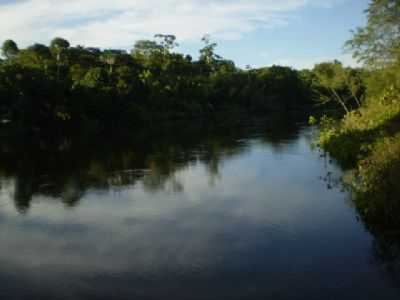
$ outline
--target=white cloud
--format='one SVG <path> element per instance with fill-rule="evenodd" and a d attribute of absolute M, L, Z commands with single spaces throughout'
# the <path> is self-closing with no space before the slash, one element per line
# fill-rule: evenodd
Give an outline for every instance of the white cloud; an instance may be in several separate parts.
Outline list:
<path fill-rule="evenodd" d="M 334 59 L 338 60 L 343 63 L 344 66 L 357 67 L 361 65 L 349 54 L 342 54 L 335 56 L 328 57 L 330 56 L 323 56 L 301 57 L 276 57 L 272 59 L 268 59 L 270 63 L 259 64 L 261 65 L 255 67 L 262 67 L 266 64 L 267 65 L 273 65 L 288 66 L 299 70 L 304 69 L 311 69 L 317 64 L 322 62 L 333 61 Z M 266 53 L 262 53 L 260 56 L 264 58 L 267 57 Z"/>
<path fill-rule="evenodd" d="M 289 66 L 299 70 L 304 69 L 312 69 L 315 65 L 316 64 L 327 61 L 332 61 L 335 59 L 331 57 L 307 57 L 305 58 L 284 58 L 278 59 L 273 63 L 276 65 Z M 341 62 L 346 66 L 355 67 L 359 66 L 359 65 L 356 61 L 351 55 L 344 54 L 334 58 Z"/>
<path fill-rule="evenodd" d="M 65 0 L 25 0 L 12 3 L 0 4 L 0 39 L 12 38 L 23 46 L 38 41 L 46 43 L 55 36 L 62 36 L 68 39 L 74 44 L 83 44 L 89 46 L 112 47 L 129 47 L 136 40 L 140 38 L 148 38 L 157 33 L 167 33 L 176 34 L 180 41 L 196 40 L 206 33 L 210 34 L 219 39 L 238 39 L 248 33 L 260 28 L 277 26 L 285 24 L 291 19 L 291 13 L 301 8 L 311 5 L 327 6 L 340 0 L 189 0 Z"/>

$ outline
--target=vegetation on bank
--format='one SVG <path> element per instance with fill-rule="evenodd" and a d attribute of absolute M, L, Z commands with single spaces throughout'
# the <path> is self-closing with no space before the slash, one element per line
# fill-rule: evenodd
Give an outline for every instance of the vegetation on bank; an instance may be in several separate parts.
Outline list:
<path fill-rule="evenodd" d="M 363 81 L 366 88 L 365 93 L 365 98 L 360 107 L 346 112 L 343 118 L 337 119 L 325 117 L 321 118 L 321 131 L 318 143 L 344 166 L 355 170 L 353 184 L 355 195 L 355 203 L 361 215 L 373 230 L 383 229 L 389 232 L 400 226 L 400 106 L 400 33 L 398 29 L 400 25 L 400 2 L 393 0 L 373 0 L 367 10 L 368 22 L 366 26 L 355 31 L 354 36 L 346 45 L 364 65 Z"/>
<path fill-rule="evenodd" d="M 248 67 L 243 69 L 217 54 L 217 46 L 207 35 L 201 40 L 204 44 L 197 59 L 177 52 L 176 36 L 171 35 L 156 35 L 153 40 L 141 40 L 136 42 L 130 52 L 116 49 L 103 49 L 80 46 L 72 47 L 68 41 L 62 38 L 54 38 L 49 46 L 38 43 L 21 50 L 13 40 L 4 41 L 1 51 L 4 59 L 0 61 L 0 119 L 22 132 L 41 131 L 47 128 L 57 129 L 74 128 L 79 130 L 100 131 L 111 128 L 132 130 L 139 125 L 153 124 L 162 120 L 190 119 L 201 116 L 221 116 L 233 111 L 252 114 L 264 114 L 269 112 L 299 110 L 308 115 L 315 104 L 324 109 L 348 111 L 360 105 L 364 91 L 361 69 L 346 68 L 338 61 L 321 63 L 312 70 L 295 70 L 289 67 L 277 66 L 255 69 Z"/>
<path fill-rule="evenodd" d="M 147 124 L 161 120 L 189 119 L 194 117 L 237 110 L 258 113 L 277 110 L 282 111 L 307 107 L 311 105 L 310 89 L 311 79 L 307 74 L 285 67 L 275 66 L 268 68 L 242 70 L 235 66 L 234 62 L 223 58 L 216 53 L 216 44 L 210 41 L 209 37 L 203 37 L 204 48 L 200 49 L 198 59 L 176 52 L 176 38 L 172 35 L 156 35 L 154 39 L 137 41 L 130 53 L 123 50 L 91 48 L 81 46 L 71 47 L 67 40 L 57 37 L 48 45 L 36 44 L 21 50 L 13 40 L 5 41 L 2 48 L 3 59 L 0 64 L 0 119 L 9 121 L 13 126 L 26 131 L 50 128 L 74 127 L 79 129 L 90 128 L 97 130 L 112 128 L 131 128 L 139 124 Z"/>

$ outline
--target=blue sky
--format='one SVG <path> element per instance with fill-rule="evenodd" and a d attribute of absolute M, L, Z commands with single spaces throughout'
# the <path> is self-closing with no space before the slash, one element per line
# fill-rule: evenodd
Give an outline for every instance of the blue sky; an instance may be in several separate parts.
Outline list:
<path fill-rule="evenodd" d="M 342 60 L 346 64 L 355 64 L 350 55 L 343 53 L 342 44 L 351 36 L 350 30 L 366 23 L 364 12 L 370 0 L 111 0 L 0 0 L 0 41 L 11 37 L 22 47 L 37 42 L 48 43 L 55 36 L 65 37 L 74 45 L 98 46 L 104 48 L 119 48 L 130 49 L 137 39 L 150 38 L 157 33 L 176 34 L 181 45 L 179 50 L 196 56 L 198 50 L 201 45 L 198 40 L 205 34 L 209 34 L 219 44 L 218 53 L 227 58 L 233 60 L 240 66 L 250 65 L 256 67 L 278 64 L 291 66 L 297 68 L 307 68 L 320 61 L 336 59 Z"/>

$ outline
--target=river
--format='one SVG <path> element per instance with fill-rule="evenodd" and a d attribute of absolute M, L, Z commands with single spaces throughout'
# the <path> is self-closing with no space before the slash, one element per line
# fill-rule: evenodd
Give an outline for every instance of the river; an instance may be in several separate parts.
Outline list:
<path fill-rule="evenodd" d="M 1 145 L 0 164 L 0 299 L 16 299 L 263 299 L 400 299 L 397 257 L 385 257 L 377 236 L 369 233 L 352 203 L 350 191 L 341 187 L 339 180 L 343 172 L 333 161 L 311 146 L 315 129 L 306 126 L 302 123 L 276 120 L 246 120 L 234 125 L 181 125 L 165 129 L 157 133 L 137 132 L 130 137 L 100 136 L 94 140 L 84 139 L 4 141 Z"/>

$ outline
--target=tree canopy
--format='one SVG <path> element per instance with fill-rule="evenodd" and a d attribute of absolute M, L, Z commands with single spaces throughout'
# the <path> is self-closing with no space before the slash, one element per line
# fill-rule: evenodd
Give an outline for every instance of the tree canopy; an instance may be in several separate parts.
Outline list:
<path fill-rule="evenodd" d="M 119 49 L 102 49 L 94 47 L 72 46 L 69 41 L 60 37 L 55 38 L 47 45 L 37 43 L 20 50 L 13 41 L 6 41 L 3 47 L 5 61 L 0 64 L 0 117 L 7 117 L 15 124 L 23 129 L 68 127 L 105 129 L 110 128 L 130 128 L 139 124 L 153 123 L 158 120 L 188 119 L 213 114 L 227 113 L 233 111 L 245 111 L 252 114 L 258 114 L 273 111 L 287 111 L 311 106 L 311 79 L 288 67 L 275 66 L 258 69 L 242 69 L 236 66 L 234 62 L 217 54 L 217 44 L 207 35 L 201 41 L 205 44 L 199 51 L 198 59 L 175 50 L 178 45 L 175 35 L 158 34 L 151 40 L 138 40 L 130 52 Z"/>
<path fill-rule="evenodd" d="M 9 59 L 17 55 L 19 50 L 17 44 L 12 40 L 5 40 L 3 44 L 1 50 L 2 55 L 8 59 Z"/>
<path fill-rule="evenodd" d="M 346 43 L 346 48 L 352 52 L 355 58 L 364 63 L 370 66 L 378 66 L 390 64 L 398 60 L 400 53 L 400 2 L 397 0 L 372 0 L 366 12 L 368 20 L 367 26 L 357 28 L 353 33 L 353 38 Z"/>

